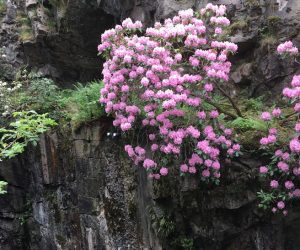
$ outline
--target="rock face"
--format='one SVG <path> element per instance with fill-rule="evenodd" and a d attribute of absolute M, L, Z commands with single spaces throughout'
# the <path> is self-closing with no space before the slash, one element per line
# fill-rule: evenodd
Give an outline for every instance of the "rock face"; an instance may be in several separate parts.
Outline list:
<path fill-rule="evenodd" d="M 284 219 L 268 219 L 257 207 L 255 195 L 258 190 L 256 172 L 260 160 L 249 154 L 227 168 L 226 178 L 221 187 L 202 187 L 195 178 L 175 179 L 171 182 L 153 183 L 147 179 L 144 172 L 133 167 L 123 155 L 122 138 L 113 139 L 105 135 L 111 128 L 111 120 L 101 120 L 83 127 L 75 133 L 59 130 L 44 136 L 38 147 L 29 149 L 22 157 L 6 162 L 0 162 L 0 178 L 9 182 L 8 194 L 0 197 L 0 245 L 2 250 L 52 250 L 61 249 L 65 250 L 116 249 L 187 249 L 192 241 L 195 249 L 214 250 L 253 250 L 295 250 L 300 248 L 299 235 L 300 206 L 296 204 L 294 212 Z M 23 66 L 57 80 L 64 86 L 77 81 L 88 81 L 100 76 L 100 60 L 96 55 L 96 49 L 101 33 L 123 19 L 129 16 L 148 25 L 172 16 L 180 9 L 199 8 L 208 2 L 203 0 L 73 0 L 69 1 L 7 0 L 7 8 L 0 16 L 1 21 L 0 36 L 1 53 L 0 64 L 0 76 L 11 81 Z M 277 95 L 283 86 L 297 70 L 296 64 L 287 65 L 273 54 L 278 41 L 290 39 L 300 46 L 300 3 L 296 0 L 282 1 L 222 0 L 213 2 L 227 5 L 231 19 L 238 23 L 233 31 L 232 41 L 239 43 L 239 53 L 233 58 L 232 85 L 236 93 L 245 88 L 251 97 L 263 92 Z"/>
<path fill-rule="evenodd" d="M 103 249 L 183 249 L 176 240 L 181 237 L 192 241 L 195 249 L 215 250 L 228 249 L 265 249 L 284 249 L 288 250 L 299 249 L 299 226 L 300 214 L 297 210 L 283 221 L 266 218 L 256 207 L 255 194 L 259 188 L 256 184 L 255 169 L 259 163 L 247 156 L 227 167 L 226 179 L 220 188 L 203 188 L 195 178 L 175 179 L 170 183 L 166 182 L 153 183 L 147 179 L 143 170 L 134 168 L 123 154 L 123 141 L 105 136 L 110 129 L 111 120 L 100 120 L 80 129 L 75 134 L 64 131 L 57 131 L 43 136 L 38 148 L 30 148 L 23 157 L 1 164 L 0 176 L 9 182 L 8 194 L 0 198 L 0 241 L 2 250 L 77 249 L 84 250 Z M 160 224 L 163 219 L 173 226 L 172 231 L 164 236 L 168 228 Z M 161 230 L 157 235 L 153 232 L 159 228 Z"/>
<path fill-rule="evenodd" d="M 23 159 L 17 159 L 1 165 L 1 177 L 9 181 L 10 185 L 7 197 L 1 197 L 1 219 L 0 234 L 1 250 L 38 249 L 115 249 L 123 248 L 140 249 L 146 246 L 156 248 L 158 243 L 150 228 L 137 221 L 143 216 L 143 210 L 138 210 L 139 200 L 145 201 L 144 190 L 137 192 L 134 170 L 123 155 L 121 147 L 117 145 L 118 141 L 114 141 L 104 136 L 111 121 L 102 120 L 73 134 L 69 134 L 65 136 L 58 132 L 42 137 L 39 148 L 31 148 Z"/>
<path fill-rule="evenodd" d="M 115 23 L 115 18 L 107 14 L 94 3 L 94 4 L 81 1 L 9 1 L 7 5 L 7 13 L 2 23 L 1 32 L 1 43 L 5 48 L 4 53 L 13 55 L 6 58 L 7 63 L 13 66 L 14 70 L 10 72 L 16 73 L 20 68 L 24 66 L 41 74 L 62 81 L 66 84 L 70 82 L 80 81 L 83 82 L 99 78 L 101 72 L 99 68 L 101 61 L 97 54 L 97 44 L 99 43 L 101 33 Z M 12 61 L 12 58 L 19 58 L 19 61 Z M 5 78 L 11 79 L 12 75 Z"/>

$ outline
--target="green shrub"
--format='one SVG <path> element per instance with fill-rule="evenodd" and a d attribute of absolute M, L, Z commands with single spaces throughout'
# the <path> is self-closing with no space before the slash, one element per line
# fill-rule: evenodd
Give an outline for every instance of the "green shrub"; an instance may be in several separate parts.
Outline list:
<path fill-rule="evenodd" d="M 84 86 L 78 82 L 74 89 L 67 89 L 63 90 L 58 87 L 53 80 L 46 78 L 39 77 L 38 75 L 32 75 L 28 74 L 25 81 L 22 77 L 21 81 L 26 83 L 27 87 L 17 93 L 17 94 L 10 97 L 15 110 L 34 110 L 40 113 L 49 113 L 50 117 L 56 120 L 64 119 L 71 122 L 72 126 L 76 128 L 82 124 L 98 118 L 104 115 L 104 111 L 103 107 L 99 102 L 99 93 L 104 84 L 100 81 L 91 82 Z"/>
<path fill-rule="evenodd" d="M 7 8 L 6 1 L 7 0 L 0 0 L 0 15 L 4 14 Z"/>
<path fill-rule="evenodd" d="M 40 78 L 36 76 L 31 79 L 28 87 L 25 92 L 21 93 L 19 97 L 18 95 L 19 104 L 42 113 L 46 112 L 50 112 L 58 108 L 58 102 L 60 93 L 59 92 L 59 88 L 55 84 L 53 80 L 46 78 Z"/>
<path fill-rule="evenodd" d="M 185 250 L 193 250 L 194 248 L 193 240 L 182 236 L 176 239 L 171 243 L 172 249 Z"/>
<path fill-rule="evenodd" d="M 73 127 L 77 128 L 83 123 L 91 121 L 101 117 L 105 115 L 103 106 L 99 102 L 99 94 L 100 90 L 103 86 L 103 83 L 99 81 L 95 81 L 83 86 L 82 84 L 78 84 L 75 86 L 75 90 L 64 90 L 62 93 L 62 97 L 60 103 L 65 113 L 71 121 Z"/>
<path fill-rule="evenodd" d="M 259 113 L 264 109 L 265 105 L 263 101 L 263 96 L 256 98 L 252 98 L 248 99 L 245 97 L 244 97 L 245 99 L 243 100 L 244 102 L 245 109 L 250 111 L 254 111 Z"/>
<path fill-rule="evenodd" d="M 252 130 L 267 131 L 267 127 L 265 123 L 261 120 L 258 118 L 251 117 L 247 118 L 246 118 L 239 117 L 234 120 L 230 122 L 228 122 L 228 126 L 235 129 L 240 132 L 244 132 L 250 130 Z"/>
<path fill-rule="evenodd" d="M 16 118 L 16 121 L 11 123 L 8 128 L 0 128 L 0 161 L 7 158 L 12 158 L 19 154 L 24 153 L 25 147 L 29 144 L 36 145 L 39 140 L 39 135 L 49 130 L 53 126 L 57 125 L 55 121 L 49 118 L 47 114 L 40 115 L 33 111 L 29 111 L 27 112 L 23 111 L 13 113 L 14 118 Z M 7 183 L 3 181 L 0 181 L 0 195 L 6 193 L 6 189 Z"/>
<path fill-rule="evenodd" d="M 236 32 L 236 31 L 245 29 L 248 25 L 248 24 L 247 20 L 243 20 L 245 19 L 241 20 L 238 20 L 234 22 L 229 26 L 229 30 L 232 32 Z"/>
<path fill-rule="evenodd" d="M 6 189 L 7 185 L 7 182 L 1 181 L 0 182 L 0 195 L 7 193 Z"/>
<path fill-rule="evenodd" d="M 19 35 L 19 39 L 21 42 L 33 40 L 34 38 L 34 34 L 33 32 L 30 18 L 24 13 L 22 12 L 18 12 L 16 17 L 16 21 L 18 26 Z"/>
<path fill-rule="evenodd" d="M 0 128 L 0 161 L 5 158 L 10 158 L 14 157 L 19 154 L 24 152 L 26 146 L 30 143 L 35 146 L 39 140 L 39 135 L 49 130 L 53 126 L 57 125 L 55 121 L 48 117 L 48 114 L 38 114 L 34 111 L 24 111 L 12 113 L 15 119 L 16 117 L 16 121 L 11 123 L 8 128 Z"/>

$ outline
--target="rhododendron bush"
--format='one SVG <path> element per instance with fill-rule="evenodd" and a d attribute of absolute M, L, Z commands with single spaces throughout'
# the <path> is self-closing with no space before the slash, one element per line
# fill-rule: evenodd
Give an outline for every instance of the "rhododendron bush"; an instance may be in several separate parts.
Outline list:
<path fill-rule="evenodd" d="M 225 17 L 226 7 L 209 4 L 205 8 L 196 13 L 191 9 L 180 11 L 177 16 L 166 20 L 163 24 L 159 23 L 143 32 L 141 21 L 133 22 L 129 19 L 124 20 L 122 25 L 118 25 L 113 29 L 106 31 L 102 36 L 102 41 L 97 50 L 106 56 L 103 72 L 105 86 L 101 91 L 100 101 L 105 104 L 107 113 L 111 113 L 115 118 L 113 124 L 125 132 L 142 127 L 147 133 L 148 144 L 125 145 L 125 150 L 134 163 L 143 167 L 147 170 L 151 178 L 158 179 L 162 176 L 166 176 L 171 168 L 178 168 L 181 174 L 199 174 L 203 180 L 211 180 L 218 182 L 223 160 L 227 157 L 239 156 L 240 145 L 235 143 L 232 138 L 233 134 L 232 130 L 224 127 L 221 123 L 219 117 L 221 113 L 219 108 L 214 103 L 215 89 L 220 89 L 228 83 L 231 64 L 228 60 L 228 55 L 237 51 L 237 45 L 228 41 L 223 41 L 223 29 L 230 24 L 229 20 Z"/>
<path fill-rule="evenodd" d="M 260 139 L 261 148 L 271 153 L 271 162 L 265 166 L 260 166 L 259 171 L 261 175 L 269 181 L 267 189 L 259 193 L 259 197 L 261 198 L 261 207 L 266 208 L 272 207 L 273 213 L 281 212 L 285 215 L 287 214 L 286 201 L 299 197 L 300 197 L 300 184 L 299 180 L 300 172 L 300 142 L 299 138 L 300 132 L 300 123 L 299 119 L 300 111 L 300 75 L 295 75 L 292 80 L 291 86 L 283 89 L 282 94 L 287 103 L 287 107 L 291 107 L 288 114 L 283 114 L 280 108 L 273 109 L 272 112 L 263 112 L 261 115 L 261 119 L 268 123 L 270 127 L 268 135 Z M 287 56 L 296 56 L 298 53 L 298 49 L 294 46 L 292 42 L 288 41 L 278 46 L 277 51 L 280 55 Z M 274 120 L 279 120 L 283 126 L 288 126 L 288 135 L 284 143 L 278 143 L 278 138 L 281 131 L 270 125 L 274 124 Z"/>

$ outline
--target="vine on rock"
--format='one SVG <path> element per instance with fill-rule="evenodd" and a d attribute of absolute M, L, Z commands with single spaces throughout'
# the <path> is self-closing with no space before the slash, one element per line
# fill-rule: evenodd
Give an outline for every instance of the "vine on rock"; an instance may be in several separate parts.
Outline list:
<path fill-rule="evenodd" d="M 113 29 L 106 31 L 102 36 L 102 43 L 98 46 L 99 53 L 106 56 L 103 72 L 105 86 L 101 91 L 100 102 L 106 104 L 106 112 L 112 114 L 115 118 L 113 124 L 125 132 L 141 126 L 147 131 L 149 145 L 126 145 L 125 150 L 136 165 L 144 166 L 151 178 L 158 179 L 162 176 L 166 176 L 172 168 L 179 168 L 181 175 L 188 174 L 199 174 L 204 181 L 212 180 L 218 184 L 222 164 L 224 159 L 240 155 L 240 145 L 233 140 L 233 131 L 225 127 L 220 121 L 227 115 L 235 118 L 242 115 L 237 106 L 230 100 L 236 113 L 234 114 L 222 109 L 215 101 L 217 91 L 227 95 L 224 89 L 228 83 L 231 64 L 228 60 L 228 55 L 237 51 L 237 45 L 224 39 L 223 29 L 229 25 L 230 21 L 225 17 L 226 7 L 209 4 L 197 13 L 191 9 L 180 11 L 178 15 L 161 23 L 156 23 L 153 28 L 148 28 L 143 34 L 141 21 L 134 22 L 130 19 L 123 20 L 122 25 L 118 25 Z"/>

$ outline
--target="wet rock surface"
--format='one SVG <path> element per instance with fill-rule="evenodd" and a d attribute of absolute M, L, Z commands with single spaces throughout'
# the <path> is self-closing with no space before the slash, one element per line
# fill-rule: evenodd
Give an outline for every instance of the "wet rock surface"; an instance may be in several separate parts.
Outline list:
<path fill-rule="evenodd" d="M 144 247 L 144 243 L 140 238 L 141 233 L 138 229 L 138 205 L 135 175 L 135 169 L 129 164 L 117 142 L 103 136 L 109 122 L 105 121 L 99 121 L 94 124 L 66 137 L 57 133 L 49 134 L 42 137 L 39 147 L 30 149 L 24 159 L 17 159 L 11 162 L 1 163 L 1 177 L 7 180 L 10 184 L 8 194 L 0 198 L 0 221 L 1 249 L 110 249 L 140 249 Z M 64 137 L 64 140 L 58 139 Z"/>
<path fill-rule="evenodd" d="M 249 155 L 245 155 L 239 162 L 232 162 L 226 169 L 225 178 L 219 187 L 208 187 L 200 183 L 197 178 L 179 178 L 171 175 L 169 179 L 154 183 L 146 177 L 144 170 L 133 167 L 123 153 L 122 140 L 105 136 L 110 129 L 110 121 L 100 120 L 82 128 L 74 134 L 63 131 L 56 131 L 43 136 L 37 148 L 31 148 L 20 158 L 6 162 L 1 162 L 0 176 L 9 182 L 8 194 L 0 197 L 0 235 L 1 249 L 10 250 L 67 249 L 178 249 L 173 244 L 177 237 L 185 237 L 193 241 L 194 249 L 250 249 L 299 249 L 298 239 L 300 214 L 299 205 L 287 218 L 275 218 L 264 214 L 257 208 L 256 193 L 259 189 L 256 173 L 256 169 L 259 162 Z M 156 235 L 157 225 L 155 221 L 165 216 L 176 228 L 166 237 L 162 237 L 163 231 Z"/>

